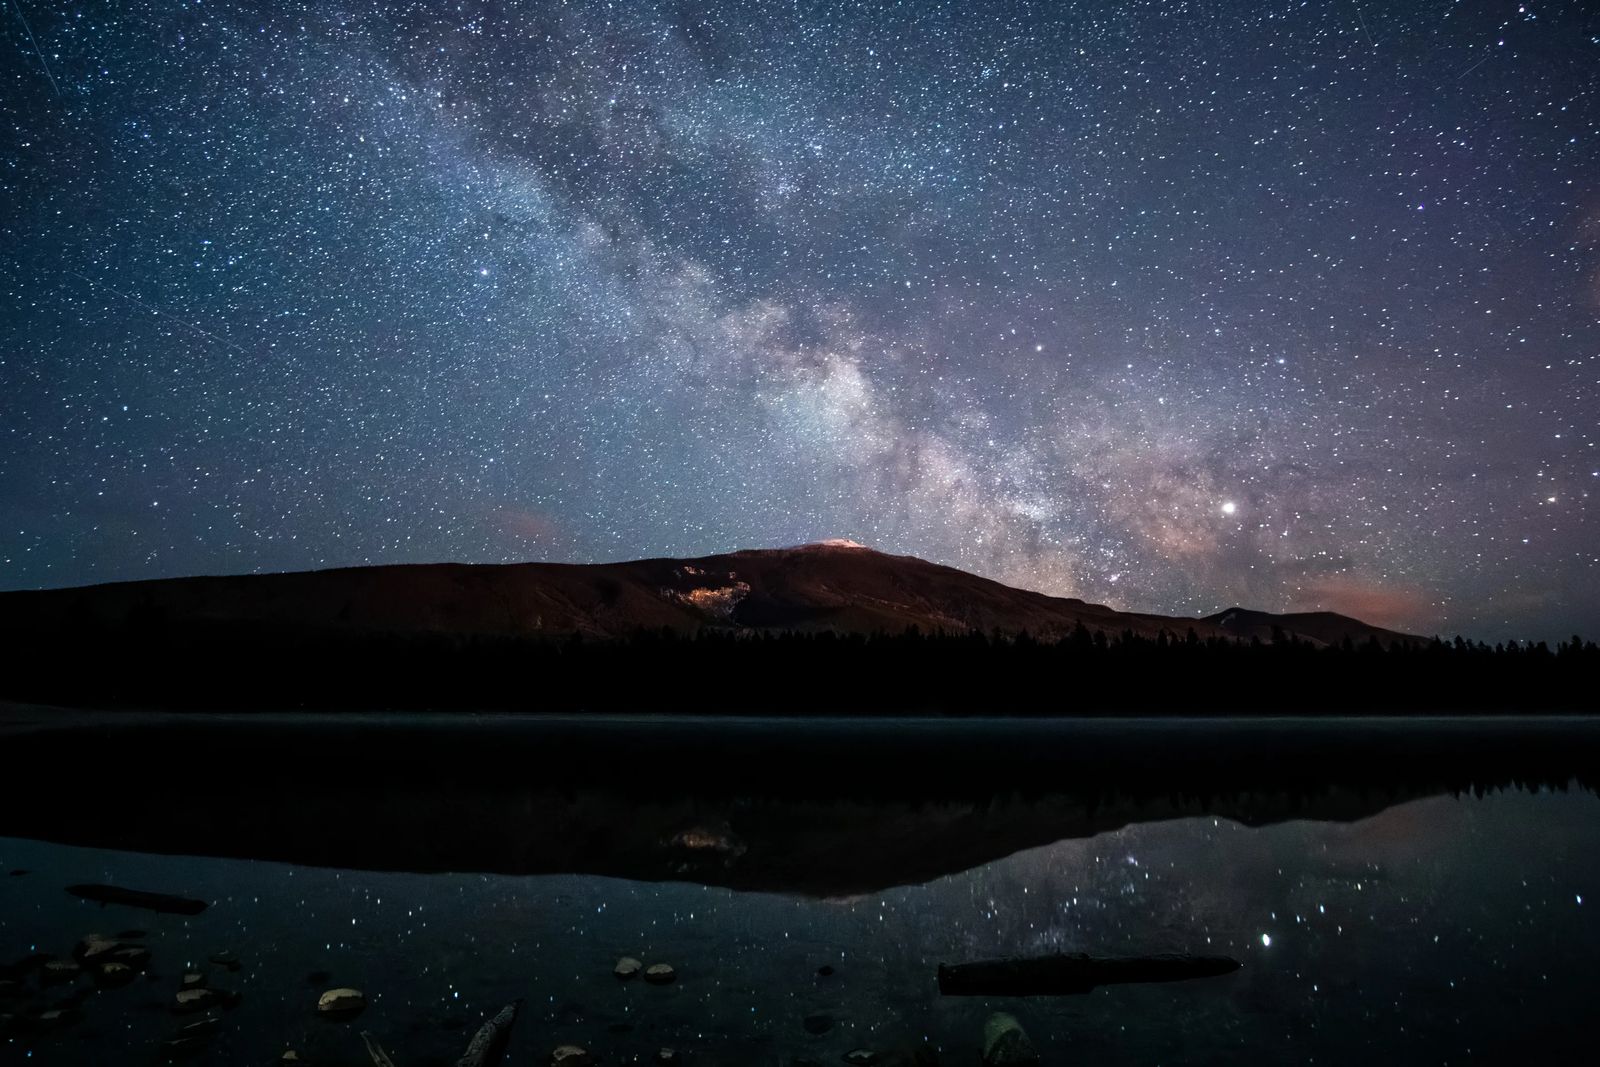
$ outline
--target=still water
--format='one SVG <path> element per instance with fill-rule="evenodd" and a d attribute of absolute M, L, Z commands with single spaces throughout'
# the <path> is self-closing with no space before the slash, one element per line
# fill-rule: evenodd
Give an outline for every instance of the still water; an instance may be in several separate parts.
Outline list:
<path fill-rule="evenodd" d="M 182 1023 L 173 1005 L 186 970 L 239 997 L 191 1059 L 199 1064 L 273 1064 L 291 1049 L 309 1064 L 370 1064 L 364 1032 L 402 1067 L 455 1063 L 483 1018 L 522 997 L 506 1064 L 546 1064 L 557 1045 L 583 1045 L 603 1067 L 643 1062 L 672 1047 L 684 1065 L 824 1065 L 864 1048 L 881 1065 L 978 1064 L 983 1022 L 996 1010 L 1016 1015 L 1046 1064 L 1434 1064 L 1589 1061 L 1600 946 L 1600 720 L 1511 717 L 1413 720 L 828 720 L 257 715 L 85 715 L 14 707 L 0 717 L 0 1013 L 0 1062 L 158 1065 Z M 1063 953 L 1225 955 L 1243 963 L 1235 974 L 1164 985 L 1117 985 L 1066 997 L 940 997 L 935 969 L 942 963 Z M 150 962 L 129 985 L 98 990 L 87 977 L 43 985 L 38 952 L 66 959 L 89 933 L 147 945 Z M 193 917 L 83 901 L 65 888 L 98 882 L 206 901 Z M 363 990 L 367 1008 L 346 1022 L 317 1016 L 318 996 L 339 986 Z M 619 957 L 673 965 L 678 980 L 662 986 L 614 978 Z"/>
<path fill-rule="evenodd" d="M 370 1031 L 402 1066 L 455 1062 L 480 1019 L 519 996 L 527 1000 L 506 1062 L 541 1062 L 557 1044 L 580 1043 L 608 1065 L 674 1046 L 688 1062 L 789 1064 L 798 1057 L 831 1064 L 852 1050 L 928 1044 L 945 1063 L 977 1063 L 982 1021 L 995 1008 L 1016 1013 L 1047 1063 L 1349 1063 L 1365 1056 L 1406 1063 L 1510 1062 L 1533 1049 L 1585 1049 L 1600 957 L 1600 918 L 1587 898 L 1600 872 L 1600 801 L 1588 793 L 1512 792 L 1467 799 L 1439 797 L 1405 803 L 1349 825 L 1298 821 L 1254 829 L 1211 817 L 1149 823 L 1024 851 L 970 871 L 860 897 L 825 899 L 585 876 L 416 875 L 344 871 L 251 861 L 151 856 L 0 839 L 0 867 L 30 872 L 0 879 L 0 945 L 11 958 L 41 951 L 66 955 L 84 934 L 143 927 L 153 960 L 142 981 L 82 997 L 80 1021 L 54 1032 L 6 1035 L 5 1056 L 53 1064 L 151 1061 L 179 1023 L 169 1012 L 183 970 L 209 971 L 212 986 L 242 992 L 204 1062 L 269 1063 L 290 1047 L 312 1063 L 366 1063 L 359 1031 Z M 1111 988 L 1084 996 L 1019 1000 L 940 998 L 933 979 L 938 962 L 1059 951 L 1134 953 L 1183 949 L 1231 954 L 1245 963 L 1237 975 L 1164 986 Z M 77 881 L 153 887 L 214 902 L 194 918 L 90 904 L 61 891 Z M 362 988 L 370 1005 L 355 1021 L 329 1023 L 315 1016 L 317 995 L 333 985 Z M 622 955 L 674 965 L 678 981 L 665 987 L 615 980 L 611 968 Z M 239 956 L 237 973 L 207 962 L 218 951 Z M 79 995 L 57 986 L 53 1000 Z"/>

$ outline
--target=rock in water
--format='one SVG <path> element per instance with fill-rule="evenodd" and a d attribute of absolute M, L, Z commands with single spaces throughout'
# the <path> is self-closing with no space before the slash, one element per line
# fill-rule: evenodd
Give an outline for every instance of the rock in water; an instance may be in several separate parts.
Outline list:
<path fill-rule="evenodd" d="M 813 1035 L 820 1035 L 828 1032 L 833 1026 L 833 1018 L 825 1013 L 817 1013 L 804 1017 L 803 1026 L 806 1031 Z"/>
<path fill-rule="evenodd" d="M 643 973 L 644 980 L 652 984 L 664 985 L 673 982 L 676 977 L 675 968 L 669 964 L 659 963 L 646 968 Z"/>
<path fill-rule="evenodd" d="M 480 1027 L 470 1042 L 465 1053 L 457 1062 L 457 1067 L 493 1067 L 500 1062 L 505 1052 L 516 1017 L 522 1001 L 520 999 L 501 1009 L 499 1013 Z"/>
<path fill-rule="evenodd" d="M 663 1067 L 671 1067 L 679 1063 L 679 1057 L 675 1049 L 668 1047 L 662 1047 L 655 1053 L 655 1062 Z"/>
<path fill-rule="evenodd" d="M 1040 1060 L 1037 1052 L 1017 1019 L 1008 1013 L 998 1012 L 990 1016 L 984 1025 L 982 1059 L 983 1067 L 1039 1067 Z"/>
<path fill-rule="evenodd" d="M 845 1063 L 849 1064 L 853 1067 L 871 1067 L 878 1062 L 878 1055 L 871 1050 L 863 1049 L 856 1049 L 847 1053 L 842 1057 Z"/>
<path fill-rule="evenodd" d="M 623 957 L 617 962 L 613 973 L 620 980 L 626 980 L 634 978 L 642 972 L 644 966 L 640 960 L 630 957 Z"/>
<path fill-rule="evenodd" d="M 362 991 L 352 988 L 343 987 L 325 991 L 319 998 L 316 1010 L 325 1017 L 344 1019 L 352 1018 L 363 1010 L 366 1005 L 366 1000 Z"/>
<path fill-rule="evenodd" d="M 182 989 L 191 989 L 204 988 L 208 983 L 207 977 L 203 972 L 193 971 L 188 971 L 181 976 L 180 985 Z"/>
<path fill-rule="evenodd" d="M 594 1060 L 590 1053 L 581 1046 L 573 1045 L 562 1045 L 553 1050 L 550 1056 L 551 1067 L 593 1067 Z"/>

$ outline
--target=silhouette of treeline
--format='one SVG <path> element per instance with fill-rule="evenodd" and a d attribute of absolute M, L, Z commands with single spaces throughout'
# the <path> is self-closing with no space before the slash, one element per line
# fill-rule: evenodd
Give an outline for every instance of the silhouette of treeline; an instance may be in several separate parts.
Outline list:
<path fill-rule="evenodd" d="M 57 704 L 213 709 L 450 709 L 767 714 L 1214 714 L 1595 711 L 1600 652 L 1594 642 L 1484 644 L 1462 640 L 1318 645 L 1278 631 L 1270 641 L 1092 632 L 1082 627 L 1059 641 L 997 634 L 902 633 L 867 636 L 823 632 L 645 631 L 624 639 L 541 639 L 272 627 L 257 623 L 180 624 L 132 617 L 122 623 L 85 623 L 64 631 L 32 631 L 14 622 L 7 626 L 0 698 Z"/>

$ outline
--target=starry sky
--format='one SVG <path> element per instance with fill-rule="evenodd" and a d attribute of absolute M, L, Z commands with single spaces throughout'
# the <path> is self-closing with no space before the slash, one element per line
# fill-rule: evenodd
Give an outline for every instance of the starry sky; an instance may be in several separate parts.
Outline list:
<path fill-rule="evenodd" d="M 598 561 L 849 538 L 1043 590 L 1150 612 L 1333 608 L 1389 625 L 1492 639 L 1600 632 L 1600 9 L 1582 2 L 773 3 L 70 3 L 6 0 L 0 54 L 0 588 L 404 561 Z"/>

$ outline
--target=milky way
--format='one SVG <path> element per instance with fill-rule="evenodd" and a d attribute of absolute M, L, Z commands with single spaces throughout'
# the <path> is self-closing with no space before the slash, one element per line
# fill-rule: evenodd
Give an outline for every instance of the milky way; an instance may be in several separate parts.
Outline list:
<path fill-rule="evenodd" d="M 19 588 L 186 574 L 422 561 L 603 560 L 848 538 L 1054 592 L 1151 612 L 1331 608 L 1418 630 L 1494 638 L 1600 634 L 1600 448 L 1600 15 L 1584 3 L 718 4 L 59 4 L 22 0 L 6 10 L 0 53 L 0 585 Z"/>

